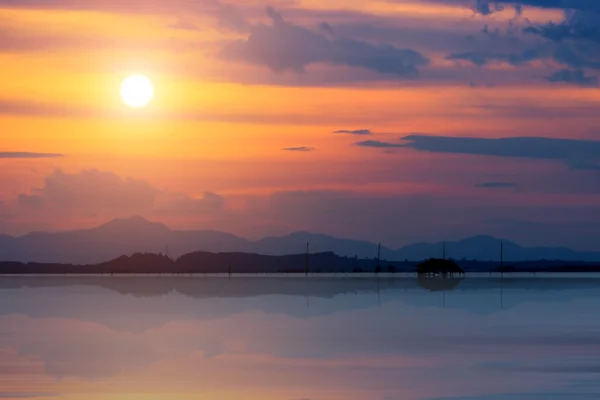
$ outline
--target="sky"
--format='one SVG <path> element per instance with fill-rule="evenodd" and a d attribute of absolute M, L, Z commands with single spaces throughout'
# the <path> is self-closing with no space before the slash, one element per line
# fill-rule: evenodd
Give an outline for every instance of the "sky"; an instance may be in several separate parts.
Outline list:
<path fill-rule="evenodd" d="M 118 217 L 140 215 L 175 229 L 212 229 L 254 238 L 302 230 L 373 241 L 394 247 L 417 241 L 453 240 L 477 234 L 489 234 L 529 245 L 564 245 L 580 250 L 600 250 L 600 144 L 599 137 L 600 3 L 596 0 L 533 0 L 511 1 L 465 0 L 277 0 L 267 1 L 181 0 L 162 1 L 56 0 L 0 0 L 0 233 L 15 235 L 41 230 L 57 231 L 92 227 Z M 123 104 L 119 91 L 122 80 L 133 74 L 145 74 L 154 84 L 155 97 L 147 107 L 135 109 Z"/>

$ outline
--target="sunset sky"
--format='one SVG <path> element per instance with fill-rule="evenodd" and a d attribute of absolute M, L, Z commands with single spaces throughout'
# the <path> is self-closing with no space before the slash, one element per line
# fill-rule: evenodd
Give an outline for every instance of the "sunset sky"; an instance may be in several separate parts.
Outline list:
<path fill-rule="evenodd" d="M 460 0 L 278 0 L 266 1 L 174 0 L 0 0 L 0 233 L 19 235 L 35 230 L 60 230 L 92 227 L 117 217 L 140 215 L 175 229 L 213 229 L 252 238 L 306 230 L 400 246 L 415 241 L 453 240 L 476 234 L 490 234 L 528 245 L 563 245 L 582 250 L 600 250 L 600 94 L 597 77 L 600 65 L 600 0 L 528 0 L 516 1 Z M 137 109 L 127 107 L 120 98 L 120 83 L 131 74 L 143 74 L 153 81 L 155 94 L 149 106 Z"/>

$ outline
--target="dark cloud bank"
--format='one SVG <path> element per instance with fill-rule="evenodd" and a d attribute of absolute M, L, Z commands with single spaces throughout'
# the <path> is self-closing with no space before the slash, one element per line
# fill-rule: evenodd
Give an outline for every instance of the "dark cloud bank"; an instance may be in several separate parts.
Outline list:
<path fill-rule="evenodd" d="M 409 148 L 414 150 L 441 153 L 447 153 L 522 158 L 553 160 L 561 161 L 573 169 L 579 169 L 600 170 L 600 141 L 567 139 L 555 139 L 539 137 L 519 137 L 492 139 L 463 137 L 453 137 L 414 135 L 410 135 L 402 138 L 406 143 L 396 143 L 373 140 L 361 141 L 354 144 L 358 146 L 387 149 L 392 148 Z"/>

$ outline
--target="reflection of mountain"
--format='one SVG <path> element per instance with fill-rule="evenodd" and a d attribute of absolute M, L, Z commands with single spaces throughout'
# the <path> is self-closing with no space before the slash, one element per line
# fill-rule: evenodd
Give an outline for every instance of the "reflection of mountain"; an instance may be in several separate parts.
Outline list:
<path fill-rule="evenodd" d="M 564 279 L 539 277 L 535 278 L 477 278 L 469 279 L 419 278 L 401 278 L 349 277 L 345 278 L 327 277 L 320 278 L 288 277 L 204 277 L 167 276 L 161 277 L 144 276 L 114 277 L 64 277 L 54 276 L 42 277 L 8 276 L 0 279 L 0 289 L 39 288 L 54 288 L 80 286 L 99 287 L 125 295 L 132 295 L 136 297 L 147 297 L 160 296 L 173 292 L 177 292 L 186 296 L 199 299 L 216 298 L 243 298 L 276 295 L 331 298 L 341 294 L 356 293 L 369 293 L 399 290 L 457 291 L 464 292 L 497 290 L 501 288 L 508 290 L 541 291 L 581 290 L 600 288 L 600 279 L 590 278 L 572 278 Z"/>
<path fill-rule="evenodd" d="M 413 314 L 430 307 L 465 311 L 471 314 L 491 314 L 504 309 L 514 308 L 524 303 L 559 303 L 579 299 L 600 299 L 600 279 L 508 278 L 502 279 L 468 278 L 455 282 L 449 279 L 445 282 L 424 284 L 415 278 L 398 279 L 382 277 L 361 278 L 239 277 L 185 277 L 181 276 L 157 277 L 5 277 L 0 278 L 0 315 L 22 314 L 33 317 L 52 317 L 77 319 L 96 322 L 119 331 L 139 332 L 171 321 L 193 319 L 210 320 L 230 315 L 250 312 L 275 313 L 303 319 L 352 311 L 382 307 L 414 308 Z"/>
<path fill-rule="evenodd" d="M 148 297 L 159 296 L 174 292 L 190 297 L 199 299 L 220 298 L 244 298 L 275 295 L 330 298 L 342 294 L 365 292 L 376 292 L 378 287 L 380 291 L 395 289 L 416 289 L 415 281 L 409 279 L 363 278 L 314 278 L 292 277 L 288 278 L 270 277 L 243 277 L 235 276 L 230 279 L 223 277 L 186 277 L 180 276 L 148 277 L 32 277 L 19 276 L 0 278 L 0 289 L 69 287 L 70 286 L 88 286 L 101 287 L 125 295 L 132 295 L 136 297 Z"/>
<path fill-rule="evenodd" d="M 309 241 L 311 251 L 317 253 L 330 251 L 343 256 L 373 259 L 377 254 L 377 245 L 364 241 L 341 239 L 325 235 L 297 232 L 286 236 L 265 238 L 257 241 L 251 241 L 225 233 L 210 231 L 174 231 L 161 224 L 150 222 L 138 217 L 116 220 L 93 229 L 56 233 L 35 232 L 18 238 L 0 235 L 0 259 L 10 261 L 37 262 L 56 262 L 78 264 L 99 263 L 125 254 L 129 255 L 138 252 L 156 253 L 165 250 L 168 244 L 170 255 L 177 256 L 196 251 L 225 252 L 241 252 L 277 255 L 302 253 Z M 600 261 L 600 252 L 577 252 L 563 248 L 525 248 L 504 240 L 504 259 L 508 261 L 545 259 L 549 260 Z M 500 240 L 487 236 L 477 236 L 459 241 L 446 243 L 448 255 L 455 259 L 498 260 Z M 381 257 L 388 260 L 413 260 L 417 261 L 440 256 L 442 244 L 417 243 L 396 250 L 381 247 Z M 468 269 L 460 262 L 461 267 Z"/>

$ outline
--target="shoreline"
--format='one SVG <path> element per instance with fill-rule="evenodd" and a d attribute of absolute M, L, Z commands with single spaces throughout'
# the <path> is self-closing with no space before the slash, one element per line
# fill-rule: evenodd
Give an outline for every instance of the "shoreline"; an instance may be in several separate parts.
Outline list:
<path fill-rule="evenodd" d="M 198 278 L 218 278 L 223 279 L 246 278 L 261 279 L 259 278 L 312 279 L 407 279 L 447 280 L 494 279 L 527 278 L 531 279 L 542 278 L 585 278 L 600 279 L 600 272 L 513 272 L 499 273 L 477 272 L 467 273 L 461 276 L 453 276 L 421 277 L 416 273 L 401 272 L 397 273 L 380 273 L 376 274 L 371 272 L 365 273 L 311 273 L 307 275 L 303 273 L 234 273 L 230 274 L 224 273 L 174 273 L 170 272 L 160 273 L 89 273 L 82 272 L 78 273 L 64 273 L 0 274 L 0 279 L 7 277 L 48 277 L 73 278 L 84 277 L 107 278 Z"/>

